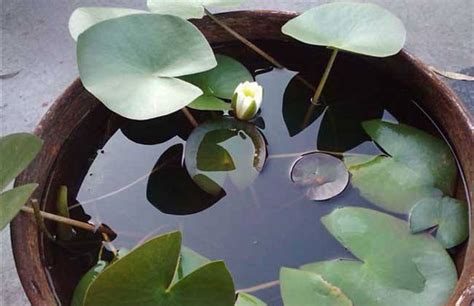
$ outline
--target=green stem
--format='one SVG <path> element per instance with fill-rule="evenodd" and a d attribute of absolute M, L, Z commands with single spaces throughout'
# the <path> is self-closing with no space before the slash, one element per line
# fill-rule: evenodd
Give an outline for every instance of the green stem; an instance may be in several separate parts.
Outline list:
<path fill-rule="evenodd" d="M 54 241 L 56 240 L 54 236 L 50 233 L 46 226 L 44 222 L 43 216 L 42 216 L 38 201 L 34 198 L 31 202 L 33 208 L 33 212 L 38 228 L 39 226 L 40 231 L 44 233 L 49 240 Z"/>
<path fill-rule="evenodd" d="M 316 90 L 313 98 L 312 103 L 317 105 L 319 102 L 320 97 L 322 93 L 328 78 L 338 53 L 338 49 L 333 49 L 332 53 L 321 80 Z"/>

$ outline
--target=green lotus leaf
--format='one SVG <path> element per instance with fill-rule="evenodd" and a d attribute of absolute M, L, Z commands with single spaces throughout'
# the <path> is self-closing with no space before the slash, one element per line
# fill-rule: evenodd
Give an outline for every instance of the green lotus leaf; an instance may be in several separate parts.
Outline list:
<path fill-rule="evenodd" d="M 173 15 L 181 17 L 186 19 L 197 18 L 202 18 L 205 14 L 204 8 L 210 6 L 225 7 L 229 7 L 238 6 L 245 0 L 148 0 L 147 3 L 148 7 L 151 11 L 155 13 Z"/>
<path fill-rule="evenodd" d="M 84 305 L 93 306 L 121 306 L 130 305 L 153 306 L 157 305 L 178 306 L 233 306 L 235 301 L 235 291 L 231 276 L 223 262 L 212 262 L 200 267 L 174 284 L 172 283 L 179 261 L 181 241 L 181 236 L 179 232 L 174 232 L 157 237 L 150 240 L 116 261 L 107 266 L 95 279 L 87 290 Z"/>
<path fill-rule="evenodd" d="M 425 132 L 403 124 L 396 124 L 379 120 L 372 120 L 363 122 L 363 128 L 372 139 L 386 152 L 396 161 L 402 163 L 417 172 L 446 194 L 451 195 L 453 191 L 457 172 L 456 164 L 453 156 L 449 148 L 443 140 L 428 134 Z"/>
<path fill-rule="evenodd" d="M 28 184 L 3 192 L 0 196 L 0 231 L 4 229 L 17 214 L 27 201 L 36 188 L 37 188 L 38 184 Z"/>
<path fill-rule="evenodd" d="M 87 273 L 83 275 L 77 286 L 75 287 L 71 303 L 71 306 L 83 306 L 86 295 L 90 285 L 105 268 L 109 264 L 106 261 L 100 260 L 97 264 L 90 269 Z"/>
<path fill-rule="evenodd" d="M 469 214 L 467 204 L 449 197 L 434 197 L 422 199 L 414 206 L 410 212 L 409 222 L 412 233 L 417 233 L 437 226 L 436 239 L 446 248 L 450 248 L 460 244 L 467 239 L 469 232 Z"/>
<path fill-rule="evenodd" d="M 336 2 L 319 6 L 309 10 L 285 24 L 282 29 L 283 33 L 303 42 L 314 45 L 330 47 L 330 48 L 377 57 L 384 57 L 396 54 L 403 48 L 406 37 L 406 31 L 402 22 L 395 16 L 388 11 L 377 5 L 369 3 Z"/>
<path fill-rule="evenodd" d="M 286 268 L 282 268 L 280 272 L 280 277 L 282 297 L 285 306 L 298 306 L 307 305 L 330 306 L 352 306 L 353 304 L 341 290 L 326 281 L 318 274 L 306 271 Z"/>
<path fill-rule="evenodd" d="M 397 306 L 401 305 L 438 306 L 444 305 L 451 294 L 457 282 L 457 271 L 449 255 L 434 237 L 428 234 L 411 235 L 407 222 L 383 213 L 368 209 L 352 207 L 337 209 L 330 214 L 322 218 L 322 222 L 331 234 L 345 247 L 349 249 L 359 260 L 341 259 L 319 262 L 303 266 L 303 270 L 319 274 L 324 280 L 337 287 L 356 305 L 373 306 Z"/>
<path fill-rule="evenodd" d="M 42 140 L 34 135 L 26 133 L 18 133 L 16 134 L 11 134 L 6 136 L 0 137 L 0 191 L 6 188 L 9 183 L 24 170 L 35 157 L 42 147 Z"/>
<path fill-rule="evenodd" d="M 225 183 L 229 181 L 240 190 L 242 190 L 249 186 L 257 177 L 262 169 L 265 162 L 266 154 L 266 146 L 264 138 L 255 126 L 249 123 L 226 117 L 221 119 L 206 122 L 197 127 L 189 137 L 185 149 L 185 162 L 186 168 L 189 174 L 193 179 L 202 189 L 211 194 L 216 195 L 221 192 L 221 188 L 225 190 Z"/>
<path fill-rule="evenodd" d="M 235 306 L 266 306 L 268 305 L 259 299 L 249 294 L 245 293 L 239 293 L 237 299 Z"/>
<path fill-rule="evenodd" d="M 214 110 L 218 111 L 230 109 L 230 103 L 225 102 L 221 99 L 231 99 L 236 88 L 241 82 L 250 81 L 254 80 L 251 74 L 244 65 L 232 58 L 222 55 L 216 55 L 217 66 L 211 70 L 196 74 L 183 77 L 182 79 L 199 87 L 204 93 L 204 94 L 190 104 L 189 107 L 194 109 L 203 110 Z"/>
<path fill-rule="evenodd" d="M 454 185 L 456 174 L 456 165 L 447 145 L 440 139 L 434 137 L 420 130 L 401 124 L 397 124 L 376 120 L 370 120 L 363 123 L 363 128 L 371 137 L 389 156 L 378 156 L 359 161 L 353 157 L 346 157 L 344 161 L 352 175 L 352 185 L 359 190 L 362 197 L 383 208 L 396 213 L 408 213 L 417 202 L 425 198 L 439 197 L 444 193 L 451 196 Z"/>
<path fill-rule="evenodd" d="M 80 76 L 85 88 L 105 104 L 108 108 L 122 116 L 131 119 L 144 120 L 166 115 L 174 112 L 186 106 L 203 93 L 199 88 L 178 78 L 183 76 L 197 73 L 214 68 L 217 64 L 211 48 L 202 33 L 191 23 L 178 17 L 166 15 L 150 14 L 136 14 L 103 21 L 93 26 L 79 36 L 77 46 L 77 53 Z"/>
<path fill-rule="evenodd" d="M 138 14 L 147 13 L 146 11 L 124 8 L 98 7 L 83 7 L 75 9 L 69 20 L 69 30 L 71 35 L 73 39 L 77 41 L 79 35 L 92 26 L 100 22 L 111 19 L 115 18 L 134 14 Z"/>

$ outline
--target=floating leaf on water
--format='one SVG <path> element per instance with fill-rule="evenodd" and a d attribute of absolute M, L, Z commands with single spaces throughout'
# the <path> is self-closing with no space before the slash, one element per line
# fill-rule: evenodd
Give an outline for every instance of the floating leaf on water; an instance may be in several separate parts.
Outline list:
<path fill-rule="evenodd" d="M 315 92 L 303 83 L 298 77 L 302 77 L 298 73 L 290 82 L 286 88 L 283 99 L 282 114 L 290 137 L 297 135 L 309 126 L 324 112 L 325 106 L 321 104 L 319 105 L 313 105 L 311 101 Z"/>
<path fill-rule="evenodd" d="M 211 70 L 196 74 L 183 77 L 182 79 L 199 87 L 204 93 L 203 95 L 198 98 L 189 105 L 190 108 L 201 110 L 230 110 L 230 103 L 222 101 L 223 98 L 229 100 L 232 98 L 235 88 L 242 82 L 249 81 L 253 81 L 253 77 L 246 67 L 236 60 L 230 57 L 223 55 L 216 55 L 217 66 Z"/>
<path fill-rule="evenodd" d="M 350 250 L 359 260 L 341 259 L 319 262 L 303 266 L 303 270 L 319 274 L 324 280 L 341 289 L 344 294 L 356 305 L 373 306 L 397 306 L 401 305 L 438 306 L 444 305 L 451 294 L 457 282 L 457 271 L 449 255 L 435 238 L 427 234 L 412 235 L 406 222 L 384 213 L 362 208 L 348 207 L 334 211 L 321 219 L 328 230 L 342 245 Z"/>
<path fill-rule="evenodd" d="M 411 210 L 409 220 L 411 232 L 417 233 L 437 226 L 436 239 L 446 248 L 451 248 L 460 244 L 468 238 L 469 232 L 469 214 L 467 204 L 449 197 L 433 197 L 420 200 Z"/>
<path fill-rule="evenodd" d="M 27 184 L 4 192 L 0 194 L 0 231 L 4 229 L 17 214 L 28 200 L 36 188 L 37 188 L 38 184 Z"/>
<path fill-rule="evenodd" d="M 69 31 L 73 39 L 77 41 L 79 35 L 85 31 L 92 26 L 100 22 L 111 19 L 129 15 L 147 13 L 146 11 L 133 9 L 123 8 L 101 7 L 82 7 L 76 9 L 72 14 L 69 20 Z"/>
<path fill-rule="evenodd" d="M 220 187 L 220 186 L 209 180 L 196 182 L 189 175 L 182 163 L 183 155 L 183 144 L 176 144 L 168 149 L 163 153 L 154 167 L 147 184 L 147 199 L 152 205 L 164 213 L 176 215 L 184 215 L 193 214 L 204 210 L 210 207 L 219 201 L 226 194 Z M 199 186 L 207 186 L 207 190 L 213 190 L 212 194 L 204 190 Z"/>
<path fill-rule="evenodd" d="M 34 135 L 26 133 L 18 133 L 0 137 L 0 191 L 6 188 L 8 184 L 12 181 L 26 168 L 39 152 L 42 146 L 42 140 Z"/>
<path fill-rule="evenodd" d="M 112 263 L 96 277 L 87 289 L 84 304 L 90 306 L 140 305 L 145 306 L 163 305 L 172 306 L 233 306 L 235 301 L 235 290 L 231 276 L 223 262 L 211 262 L 199 268 L 174 284 L 172 282 L 176 271 L 180 256 L 181 236 L 179 232 L 174 232 L 154 238 L 139 246 L 123 257 Z"/>
<path fill-rule="evenodd" d="M 294 183 L 306 189 L 306 196 L 310 199 L 320 201 L 332 198 L 342 193 L 348 184 L 349 180 L 349 174 L 343 162 L 339 159 L 327 154 L 321 153 L 311 153 L 303 156 L 295 163 L 291 171 L 291 178 Z"/>
<path fill-rule="evenodd" d="M 238 293 L 238 295 L 237 300 L 235 306 L 266 306 L 268 305 L 259 299 L 249 294 L 243 293 Z"/>
<path fill-rule="evenodd" d="M 406 37 L 406 31 L 402 22 L 390 12 L 375 4 L 367 3 L 336 2 L 319 6 L 309 10 L 285 24 L 282 29 L 283 33 L 309 44 L 328 47 L 360 54 L 378 57 L 384 57 L 396 54 L 403 48 Z"/>
<path fill-rule="evenodd" d="M 197 18 L 202 18 L 205 14 L 204 8 L 210 6 L 214 6 L 226 8 L 230 7 L 239 6 L 244 0 L 175 0 L 147 0 L 147 5 L 150 10 L 155 13 L 173 15 L 181 17 L 186 19 Z"/>
<path fill-rule="evenodd" d="M 105 104 L 108 108 L 122 116 L 130 119 L 143 120 L 154 118 L 172 113 L 184 107 L 204 93 L 196 86 L 179 79 L 179 77 L 213 69 L 217 64 L 211 48 L 202 33 L 191 23 L 178 17 L 166 15 L 152 14 L 136 14 L 103 21 L 91 27 L 79 36 L 77 46 L 77 53 L 80 76 L 85 88 Z"/>
<path fill-rule="evenodd" d="M 349 298 L 338 288 L 327 282 L 318 274 L 306 271 L 286 268 L 282 268 L 280 272 L 281 291 L 284 304 L 287 306 L 316 305 L 321 306 L 351 306 L 353 305 Z"/>
<path fill-rule="evenodd" d="M 206 264 L 210 263 L 211 261 L 188 247 L 182 246 L 180 256 L 178 268 L 175 274 L 172 284 L 174 284 L 185 277 Z"/>
<path fill-rule="evenodd" d="M 97 264 L 90 269 L 86 274 L 84 274 L 79 282 L 75 287 L 71 303 L 71 306 L 84 306 L 84 301 L 88 289 L 91 284 L 97 277 L 106 267 L 109 264 L 105 261 L 100 260 Z"/>
<path fill-rule="evenodd" d="M 185 153 L 185 162 L 186 168 L 191 176 L 202 189 L 212 194 L 216 194 L 216 186 L 223 188 L 226 182 L 229 181 L 235 186 L 241 190 L 249 186 L 257 177 L 262 169 L 265 162 L 266 154 L 266 145 L 263 137 L 256 127 L 252 124 L 226 117 L 221 119 L 205 123 L 197 127 L 190 136 L 186 144 Z M 210 181 L 214 183 L 209 186 Z"/>
<path fill-rule="evenodd" d="M 363 123 L 364 129 L 371 137 L 390 156 L 379 156 L 364 160 L 357 161 L 350 157 L 343 159 L 352 175 L 352 185 L 359 190 L 362 197 L 383 208 L 396 213 L 408 213 L 415 204 L 422 199 L 441 196 L 442 194 L 451 195 L 455 183 L 456 171 L 455 162 L 447 145 L 440 139 L 434 137 L 420 130 L 401 124 L 397 124 L 376 120 L 371 120 Z"/>

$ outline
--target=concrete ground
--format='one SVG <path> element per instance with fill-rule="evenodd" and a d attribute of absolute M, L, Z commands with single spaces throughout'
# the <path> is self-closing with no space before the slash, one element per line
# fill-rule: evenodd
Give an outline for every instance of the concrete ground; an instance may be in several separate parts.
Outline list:
<path fill-rule="evenodd" d="M 78 75 L 75 59 L 75 45 L 68 32 L 67 25 L 69 16 L 77 6 L 119 6 L 141 8 L 145 8 L 145 0 L 138 1 L 112 0 L 107 1 L 91 0 L 54 1 L 50 0 L 0 0 L 1 26 L 0 40 L 1 44 L 1 75 L 18 72 L 13 78 L 0 80 L 0 135 L 21 131 L 31 131 L 55 99 Z M 474 0 L 370 0 L 387 8 L 401 18 L 407 27 L 408 33 L 407 49 L 427 63 L 440 69 L 474 75 Z M 29 305 L 20 285 L 13 262 L 8 230 L 4 230 L 0 235 L 0 306 L 16 306 Z M 302 11 L 319 4 L 330 1 L 310 0 L 247 0 L 241 9 L 268 9 Z M 474 110 L 474 82 L 467 82 L 446 80 L 461 97 L 472 111 Z"/>

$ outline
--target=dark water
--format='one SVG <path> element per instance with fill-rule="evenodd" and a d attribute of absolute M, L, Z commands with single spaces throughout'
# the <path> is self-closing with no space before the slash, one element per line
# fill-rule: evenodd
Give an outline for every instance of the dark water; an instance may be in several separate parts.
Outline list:
<path fill-rule="evenodd" d="M 306 263 L 339 257 L 353 257 L 325 230 L 319 219 L 336 208 L 349 205 L 376 208 L 358 195 L 357 191 L 349 186 L 344 193 L 329 201 L 317 202 L 305 199 L 303 190 L 291 182 L 289 172 L 297 157 L 282 157 L 278 155 L 314 150 L 322 116 L 297 136 L 290 137 L 285 125 L 281 109 L 283 92 L 294 73 L 275 70 L 257 76 L 257 81 L 266 89 L 261 115 L 265 120 L 265 127 L 262 131 L 268 142 L 268 158 L 263 170 L 251 186 L 243 190 L 232 190 L 211 207 L 196 214 L 181 216 L 162 213 L 147 198 L 148 173 L 153 169 L 159 157 L 168 149 L 177 144 L 185 145 L 185 141 L 178 136 L 159 144 L 147 145 L 136 143 L 127 138 L 121 130 L 117 131 L 100 151 L 83 182 L 77 197 L 85 210 L 96 221 L 105 223 L 119 233 L 113 244 L 122 247 L 131 248 L 147 237 L 174 230 L 182 231 L 185 245 L 209 258 L 224 260 L 231 271 L 238 289 L 245 288 L 278 279 L 280 267 L 297 267 Z M 281 305 L 278 288 L 257 292 L 256 294 L 271 305 Z M 365 142 L 352 151 L 362 153 L 379 152 L 371 142 Z M 383 118 L 394 120 L 389 110 L 385 110 Z"/>
<path fill-rule="evenodd" d="M 358 206 L 379 209 L 359 196 L 358 192 L 349 185 L 343 193 L 329 201 L 317 202 L 306 199 L 303 190 L 290 181 L 290 169 L 298 158 L 297 154 L 287 157 L 283 155 L 320 149 L 378 154 L 381 150 L 358 131 L 360 120 L 376 118 L 403 122 L 435 132 L 430 121 L 413 102 L 410 95 L 389 82 L 382 88 L 383 78 L 374 71 L 367 71 L 364 65 L 358 66 L 343 57 L 339 60 L 328 83 L 323 102 L 331 106 L 333 111 L 348 115 L 335 117 L 341 123 L 339 134 L 321 133 L 320 129 L 330 128 L 327 123 L 322 123 L 327 107 L 317 110 L 321 115 L 309 126 L 294 136 L 285 125 L 283 99 L 285 90 L 296 72 L 272 69 L 260 70 L 266 66 L 252 67 L 257 73 L 256 79 L 265 89 L 264 100 L 260 115 L 264 122 L 264 127 L 259 122 L 260 131 L 267 141 L 268 157 L 262 171 L 249 187 L 242 189 L 230 187 L 225 189 L 225 194 L 216 200 L 214 205 L 195 214 L 177 215 L 164 213 L 156 207 L 164 208 L 168 204 L 150 196 L 150 172 L 154 169 L 165 152 L 169 155 L 175 154 L 175 161 L 182 162 L 181 152 L 191 131 L 180 126 L 182 116 L 175 120 L 173 116 L 146 122 L 125 121 L 102 147 L 95 148 L 97 155 L 93 160 L 84 179 L 78 188 L 76 199 L 95 222 L 102 222 L 112 228 L 118 235 L 113 244 L 117 247 L 132 248 L 147 238 L 170 231 L 179 230 L 183 233 L 183 244 L 208 258 L 224 260 L 233 275 L 237 290 L 279 279 L 280 267 L 295 267 L 312 262 L 341 257 L 352 258 L 351 254 L 346 250 L 328 233 L 319 219 L 340 206 Z M 270 305 L 282 305 L 278 287 L 254 293 Z M 222 116 L 221 114 L 195 114 L 200 122 Z M 183 173 L 176 174 L 172 168 L 168 175 L 177 175 L 177 183 L 187 181 Z M 351 71 L 358 71 L 362 74 L 347 74 L 343 65 L 355 65 Z M 312 83 L 319 78 L 310 71 L 307 75 Z M 315 64 L 321 71 L 324 64 Z"/>

